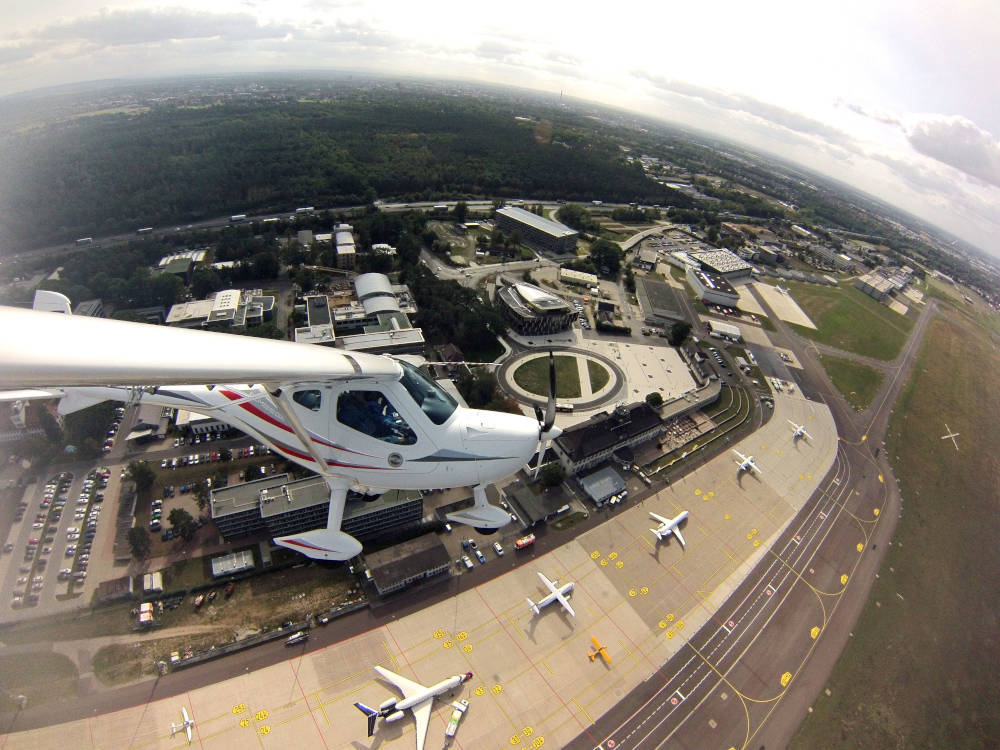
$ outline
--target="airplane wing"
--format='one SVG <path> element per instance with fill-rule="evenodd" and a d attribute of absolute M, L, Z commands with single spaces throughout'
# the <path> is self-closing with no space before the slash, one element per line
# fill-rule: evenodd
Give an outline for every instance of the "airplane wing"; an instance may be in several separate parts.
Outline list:
<path fill-rule="evenodd" d="M 433 698 L 428 698 L 427 700 L 411 708 L 416 724 L 416 750 L 423 750 L 425 742 L 433 702 Z"/>
<path fill-rule="evenodd" d="M 373 667 L 382 677 L 391 682 L 403 693 L 405 699 L 413 694 L 425 690 L 427 687 L 406 678 L 380 666 Z M 417 715 L 417 708 L 414 706 L 414 714 Z M 428 714 L 431 706 L 428 703 Z"/>
<path fill-rule="evenodd" d="M 556 586 L 554 582 L 549 580 L 543 573 L 537 572 L 538 576 L 543 583 L 549 590 L 551 592 L 556 592 Z"/>
<path fill-rule="evenodd" d="M 358 353 L 345 353 L 326 347 L 303 346 L 287 341 L 265 340 L 250 337 L 0 306 L 0 326 L 4 331 L 4 366 L 0 370 L 0 388 L 40 388 L 70 386 L 216 384 L 221 383 L 261 383 L 318 382 L 369 377 L 396 377 L 400 366 L 387 357 Z M 128 356 L 107 356 L 106 351 L 127 352 Z"/>
<path fill-rule="evenodd" d="M 567 599 L 557 588 L 554 592 L 558 601 L 563 607 L 571 616 L 575 617 L 575 612 Z"/>
<path fill-rule="evenodd" d="M 186 725 L 186 730 L 187 740 L 189 745 L 191 744 L 193 739 L 192 734 L 192 729 L 190 725 Z"/>
<path fill-rule="evenodd" d="M 672 533 L 675 535 L 682 547 L 686 547 L 686 544 L 680 530 L 679 525 L 673 528 Z"/>
<path fill-rule="evenodd" d="M 652 512 L 648 514 L 654 519 L 661 524 L 668 524 L 671 520 Z"/>

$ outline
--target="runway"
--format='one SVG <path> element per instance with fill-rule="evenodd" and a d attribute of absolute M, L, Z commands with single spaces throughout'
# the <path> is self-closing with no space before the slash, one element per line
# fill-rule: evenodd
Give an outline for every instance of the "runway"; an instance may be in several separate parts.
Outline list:
<path fill-rule="evenodd" d="M 755 455 L 762 477 L 737 476 L 735 455 L 727 451 L 683 479 L 527 565 L 440 602 L 339 643 L 186 694 L 103 715 L 6 736 L 5 749 L 72 745 L 82 747 L 173 747 L 168 728 L 184 704 L 196 722 L 196 745 L 219 748 L 253 742 L 265 747 L 295 743 L 302 747 L 414 747 L 412 718 L 379 727 L 374 738 L 365 738 L 363 716 L 351 705 L 358 700 L 376 704 L 397 693 L 370 669 L 377 663 L 427 685 L 467 669 L 475 674 L 462 693 L 471 703 L 456 739 L 456 747 L 597 746 L 609 739 L 645 745 L 663 735 L 679 739 L 688 728 L 683 717 L 698 709 L 719 683 L 712 675 L 729 672 L 735 682 L 754 636 L 796 592 L 794 567 L 814 558 L 816 541 L 830 537 L 847 499 L 836 483 L 824 483 L 817 498 L 830 507 L 787 528 L 833 466 L 843 474 L 832 416 L 826 407 L 800 397 L 778 394 L 771 422 L 737 446 Z M 555 605 L 533 618 L 524 599 L 544 595 L 535 572 L 577 584 L 572 600 L 578 616 L 570 619 Z M 655 547 L 648 511 L 671 515 L 690 510 L 683 551 L 674 539 Z M 780 689 L 780 675 L 754 668 L 750 676 L 761 684 L 744 684 L 725 699 L 732 705 L 763 694 L 762 685 Z M 640 701 L 636 720 L 621 722 L 616 704 L 628 705 L 641 685 L 656 687 L 652 702 Z M 450 709 L 438 702 L 428 730 L 428 748 L 441 741 Z M 587 659 L 592 634 L 606 644 L 612 664 Z M 813 441 L 794 441 L 787 418 L 806 425 Z M 655 712 L 657 728 L 637 718 L 665 700 L 671 710 Z M 840 575 L 816 564 L 816 589 L 828 592 L 826 577 Z M 763 566 L 769 571 L 759 591 L 756 574 L 742 587 L 743 578 Z M 807 621 L 823 624 L 821 598 Z M 720 730 L 739 722 L 720 713 Z M 774 663 L 771 670 L 788 671 L 784 664 Z"/>

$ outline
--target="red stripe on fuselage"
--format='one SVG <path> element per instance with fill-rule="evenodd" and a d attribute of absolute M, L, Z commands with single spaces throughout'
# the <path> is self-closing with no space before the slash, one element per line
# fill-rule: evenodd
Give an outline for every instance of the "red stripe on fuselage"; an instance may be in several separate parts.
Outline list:
<path fill-rule="evenodd" d="M 260 419 L 289 433 L 294 434 L 294 429 L 267 414 L 251 403 L 244 401 L 239 406 Z M 368 455 L 333 444 L 311 435 L 309 436 L 312 441 L 321 445 L 357 455 Z M 245 397 L 231 391 L 223 390 L 220 392 L 232 401 L 235 401 Z"/>

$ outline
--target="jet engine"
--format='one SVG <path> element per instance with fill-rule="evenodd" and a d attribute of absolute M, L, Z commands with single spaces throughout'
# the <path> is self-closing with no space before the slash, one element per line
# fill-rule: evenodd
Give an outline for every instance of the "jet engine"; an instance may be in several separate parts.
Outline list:
<path fill-rule="evenodd" d="M 385 720 L 386 722 L 390 723 L 398 721 L 405 717 L 405 711 L 397 710 L 386 717 Z"/>
<path fill-rule="evenodd" d="M 384 716 L 392 712 L 395 708 L 396 703 L 398 699 L 389 699 L 380 704 L 379 713 Z"/>

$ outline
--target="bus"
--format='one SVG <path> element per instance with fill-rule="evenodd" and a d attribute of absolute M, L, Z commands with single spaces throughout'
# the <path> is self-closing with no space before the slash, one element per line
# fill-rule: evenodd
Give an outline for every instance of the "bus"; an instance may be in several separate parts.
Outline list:
<path fill-rule="evenodd" d="M 517 539 L 515 543 L 515 548 L 519 550 L 526 548 L 532 545 L 535 541 L 535 534 L 528 534 L 527 536 Z"/>
<path fill-rule="evenodd" d="M 147 234 L 151 234 L 154 228 L 151 227 L 145 227 L 137 229 L 136 233 L 139 235 Z"/>
<path fill-rule="evenodd" d="M 244 223 L 248 220 L 246 214 L 237 214 L 233 215 L 229 218 L 230 223 Z"/>
<path fill-rule="evenodd" d="M 302 214 L 311 213 L 315 210 L 313 206 L 308 206 L 304 207 L 299 207 L 295 209 L 295 214 Z"/>
<path fill-rule="evenodd" d="M 560 403 L 556 402 L 555 408 L 557 412 L 570 413 L 574 412 L 574 405 L 570 403 Z"/>
<path fill-rule="evenodd" d="M 93 237 L 83 237 L 85 238 L 80 238 L 75 241 L 76 246 L 87 246 L 93 244 Z"/>

